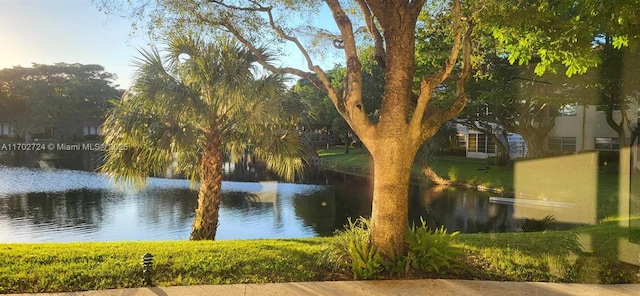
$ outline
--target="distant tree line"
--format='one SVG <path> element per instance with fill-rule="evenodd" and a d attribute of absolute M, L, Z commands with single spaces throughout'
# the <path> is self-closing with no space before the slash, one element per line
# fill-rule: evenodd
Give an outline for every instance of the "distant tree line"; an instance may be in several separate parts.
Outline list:
<path fill-rule="evenodd" d="M 34 64 L 30 67 L 19 67 L 7 68 L 0 70 L 0 122 L 11 126 L 14 137 L 45 137 L 61 140 L 79 139 L 83 137 L 83 124 L 89 124 L 100 125 L 110 105 L 110 100 L 120 98 L 124 92 L 114 84 L 115 74 L 109 73 L 100 65 L 93 65 L 58 63 L 53 65 Z"/>

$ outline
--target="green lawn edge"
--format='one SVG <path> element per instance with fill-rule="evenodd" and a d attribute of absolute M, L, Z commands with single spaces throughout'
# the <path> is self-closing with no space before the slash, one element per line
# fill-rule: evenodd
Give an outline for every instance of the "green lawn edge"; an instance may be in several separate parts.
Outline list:
<path fill-rule="evenodd" d="M 322 250 L 334 238 L 328 237 L 317 238 L 253 240 L 207 241 L 115 242 L 0 244 L 0 293 L 27 293 L 62 292 L 143 287 L 141 256 L 148 252 L 154 255 L 153 284 L 159 286 L 283 282 L 350 280 L 353 276 L 346 270 L 332 270 L 317 261 Z M 637 264 L 624 263 L 620 253 L 621 241 L 629 241 L 631 236 L 628 228 L 620 227 L 617 220 L 608 220 L 594 226 L 587 226 L 567 231 L 551 231 L 531 233 L 504 233 L 460 234 L 455 237 L 455 247 L 462 248 L 464 254 L 460 259 L 471 267 L 462 273 L 444 275 L 448 278 L 511 281 L 534 281 L 567 282 L 599 284 L 640 283 Z M 583 247 L 578 251 L 572 248 L 577 244 Z"/>

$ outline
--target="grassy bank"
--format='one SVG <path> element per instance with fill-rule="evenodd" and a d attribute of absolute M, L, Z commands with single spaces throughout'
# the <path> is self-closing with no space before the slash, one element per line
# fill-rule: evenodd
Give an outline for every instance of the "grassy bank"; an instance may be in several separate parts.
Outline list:
<path fill-rule="evenodd" d="M 322 249 L 332 238 L 195 242 L 189 241 L 159 242 L 65 243 L 23 244 L 0 244 L 0 293 L 53 292 L 136 287 L 143 287 L 140 260 L 143 253 L 150 252 L 155 256 L 153 283 L 159 286 L 209 284 L 254 283 L 330 280 L 347 280 L 353 277 L 347 270 L 333 271 L 316 263 Z M 618 221 L 610 220 L 595 226 L 584 227 L 569 231 L 556 231 L 531 233 L 464 234 L 456 236 L 455 246 L 464 250 L 462 260 L 472 267 L 460 274 L 446 275 L 451 278 L 523 281 L 547 281 L 593 283 L 638 283 L 638 266 L 621 262 L 620 250 L 624 241 L 629 241 L 629 229 L 618 227 Z M 576 249 L 581 244 L 584 251 Z M 637 251 L 632 257 L 637 258 Z"/>
<path fill-rule="evenodd" d="M 471 186 L 480 186 L 488 188 L 495 188 L 501 190 L 513 190 L 513 169 L 500 166 L 487 166 L 487 160 L 463 158 L 464 157 L 437 157 L 430 161 L 430 166 L 439 176 L 449 180 L 454 183 L 465 184 Z M 351 153 L 345 154 L 343 148 L 330 148 L 332 149 L 318 151 L 322 168 L 325 169 L 343 173 L 361 176 L 369 176 L 371 169 L 371 157 L 363 149 L 351 149 Z M 412 172 L 412 181 L 415 183 L 425 183 L 429 182 L 423 172 L 425 166 L 415 165 Z"/>

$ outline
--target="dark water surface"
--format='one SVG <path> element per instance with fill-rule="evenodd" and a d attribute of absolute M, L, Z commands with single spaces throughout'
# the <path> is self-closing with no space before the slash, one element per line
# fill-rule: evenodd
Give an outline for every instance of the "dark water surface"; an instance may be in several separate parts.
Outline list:
<path fill-rule="evenodd" d="M 150 178 L 145 189 L 137 190 L 115 186 L 106 176 L 91 172 L 51 168 L 58 165 L 46 160 L 35 161 L 37 168 L 0 166 L 0 242 L 53 242 L 86 241 L 161 240 L 187 240 L 197 202 L 197 192 L 187 180 Z M 371 188 L 367 179 L 328 173 L 320 173 L 303 184 L 296 184 L 277 182 L 223 182 L 224 195 L 220 211 L 220 223 L 216 239 L 296 238 L 331 235 L 347 222 L 347 217 L 368 216 L 371 210 Z M 410 221 L 419 224 L 422 218 L 432 227 L 443 225 L 450 231 L 473 232 L 501 232 L 518 230 L 518 221 L 512 220 L 513 209 L 511 205 L 489 203 L 489 193 L 460 189 L 412 186 L 410 200 Z"/>

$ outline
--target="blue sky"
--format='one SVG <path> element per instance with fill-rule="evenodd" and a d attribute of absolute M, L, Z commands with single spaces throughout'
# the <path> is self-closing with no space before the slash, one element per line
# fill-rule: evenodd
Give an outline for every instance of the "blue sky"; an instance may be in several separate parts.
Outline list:
<path fill-rule="evenodd" d="M 133 58 L 137 52 L 136 48 L 145 47 L 148 41 L 142 36 L 129 36 L 131 29 L 131 22 L 118 17 L 107 15 L 98 11 L 96 7 L 87 0 L 0 0 L 0 34 L 2 41 L 0 45 L 0 68 L 6 68 L 18 65 L 28 67 L 33 63 L 50 64 L 59 62 L 91 64 L 99 64 L 105 67 L 108 72 L 116 73 L 119 78 L 117 82 L 122 87 L 128 86 L 133 72 L 131 65 Z"/>
<path fill-rule="evenodd" d="M 100 11 L 88 0 L 0 0 L 0 69 L 18 66 L 29 67 L 32 63 L 51 64 L 59 62 L 103 65 L 107 71 L 118 75 L 117 83 L 123 88 L 129 87 L 134 68 L 130 65 L 137 54 L 137 48 L 147 47 L 149 40 L 140 34 L 131 36 L 131 21 L 112 15 L 108 15 Z M 293 66 L 303 67 L 301 56 L 293 55 L 282 63 Z"/>

